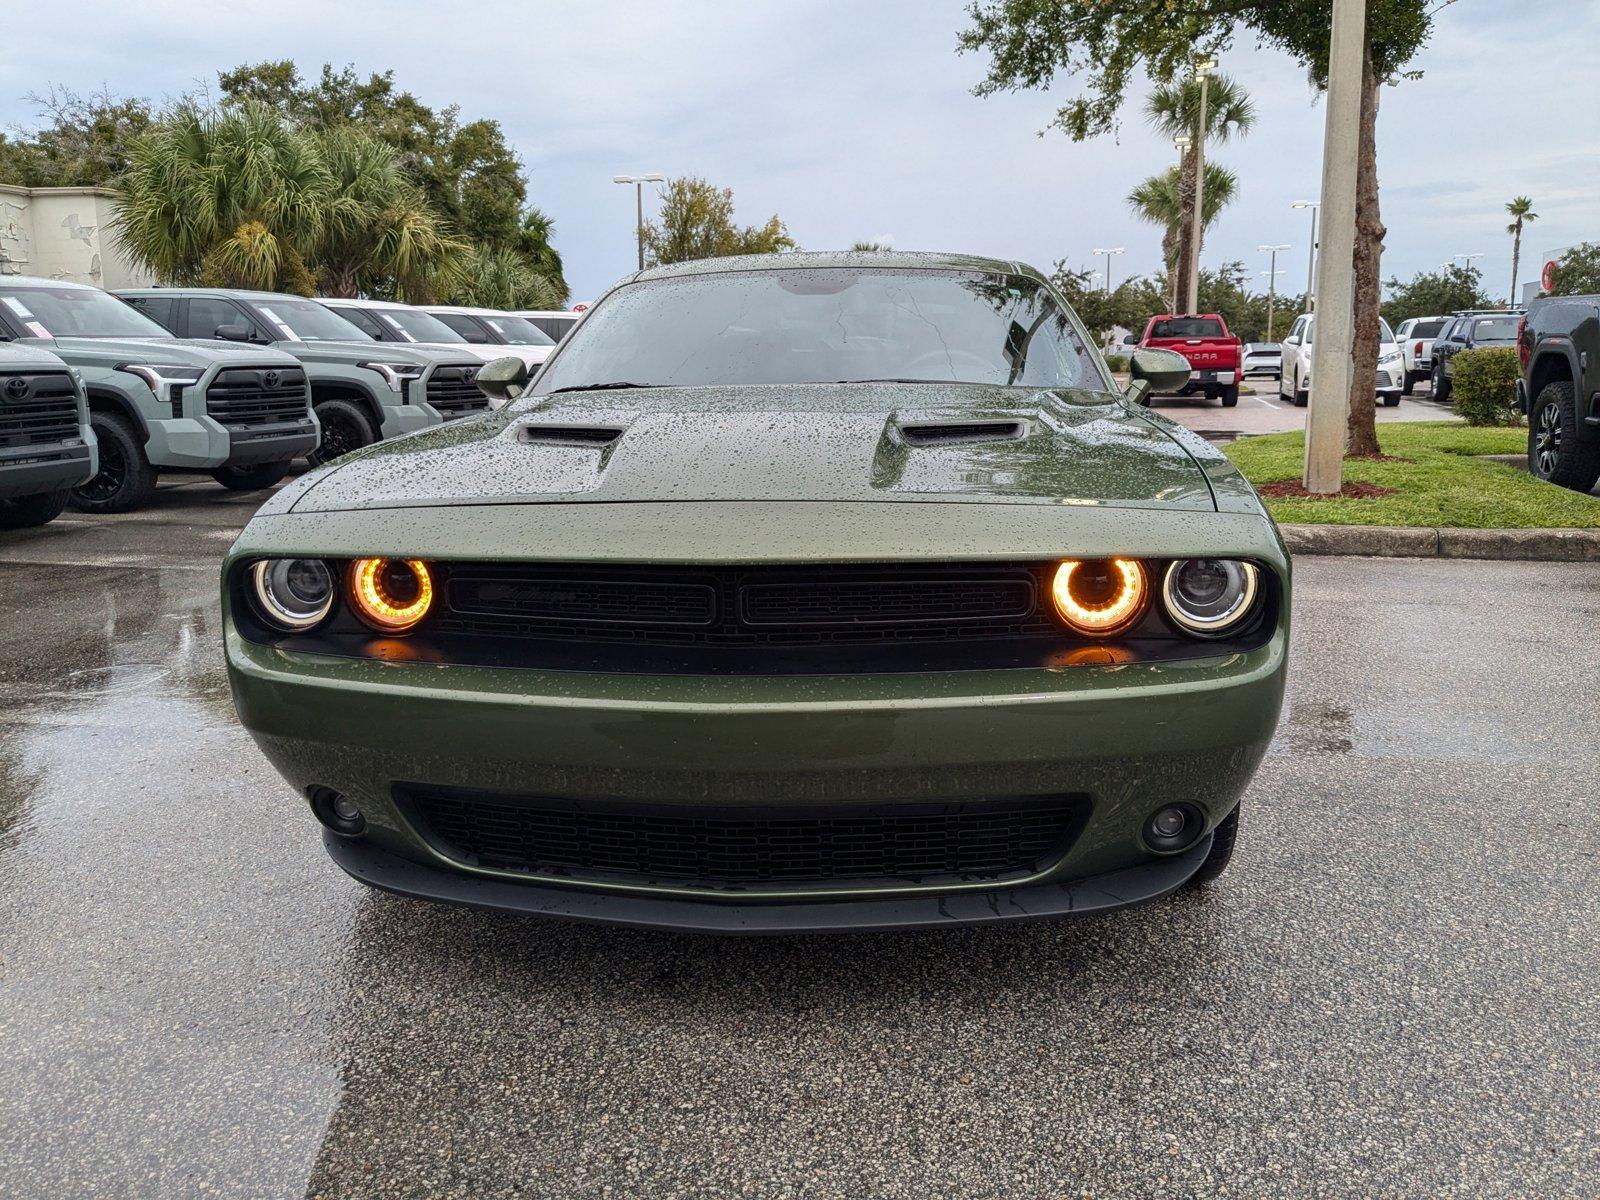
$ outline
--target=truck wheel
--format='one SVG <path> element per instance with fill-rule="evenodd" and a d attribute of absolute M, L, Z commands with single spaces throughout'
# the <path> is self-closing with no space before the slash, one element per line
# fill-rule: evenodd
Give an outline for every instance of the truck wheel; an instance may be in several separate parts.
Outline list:
<path fill-rule="evenodd" d="M 8 500 L 0 500 L 0 529 L 20 529 L 41 526 L 54 519 L 65 509 L 71 493 L 71 488 L 58 491 L 39 494 Z"/>
<path fill-rule="evenodd" d="M 1381 396 L 1382 402 L 1384 407 L 1396 407 L 1400 404 L 1401 398 L 1401 394 L 1390 394 Z"/>
<path fill-rule="evenodd" d="M 1432 370 L 1431 381 L 1432 398 L 1436 401 L 1442 403 L 1449 403 L 1451 390 L 1451 382 L 1443 376 L 1442 369 L 1437 366 Z"/>
<path fill-rule="evenodd" d="M 287 474 L 290 466 L 290 460 L 235 466 L 226 466 L 212 470 L 211 475 L 218 483 L 231 490 L 242 491 L 262 490 L 273 486 Z"/>
<path fill-rule="evenodd" d="M 378 437 L 370 418 L 358 403 L 342 399 L 330 399 L 315 405 L 315 412 L 321 426 L 321 442 L 307 457 L 313 465 L 321 465 L 352 451 L 376 442 Z"/>
<path fill-rule="evenodd" d="M 1404 373 L 1404 381 L 1402 387 L 1402 395 L 1409 396 L 1413 394 L 1415 383 L 1415 373 L 1409 370 Z"/>
<path fill-rule="evenodd" d="M 1309 400 L 1309 389 L 1296 379 L 1293 392 L 1293 402 L 1296 407 L 1304 408 L 1308 406 Z"/>
<path fill-rule="evenodd" d="M 95 411 L 90 413 L 91 425 L 98 442 L 98 472 L 92 479 L 72 490 L 71 502 L 78 510 L 94 513 L 112 513 L 129 511 L 145 504 L 154 492 L 157 474 L 150 464 L 134 428 L 125 417 L 114 413 Z"/>
<path fill-rule="evenodd" d="M 1186 882 L 1185 887 L 1190 888 L 1204 886 L 1219 876 L 1230 864 L 1235 848 L 1242 802 L 1214 829 L 1211 849 L 1199 870 Z"/>
<path fill-rule="evenodd" d="M 1224 386 L 1218 390 L 1222 406 L 1226 408 L 1231 408 L 1236 406 L 1238 402 L 1240 389 L 1238 384 Z"/>
<path fill-rule="evenodd" d="M 1575 390 L 1570 381 L 1548 383 L 1540 392 L 1529 418 L 1528 466 L 1531 473 L 1542 480 L 1583 493 L 1591 492 L 1600 478 L 1600 439 L 1581 441 L 1580 425 L 1577 420 Z"/>

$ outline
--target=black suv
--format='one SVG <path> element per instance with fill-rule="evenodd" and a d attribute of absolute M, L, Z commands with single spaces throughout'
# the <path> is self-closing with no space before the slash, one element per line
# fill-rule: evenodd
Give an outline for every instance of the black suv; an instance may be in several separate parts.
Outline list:
<path fill-rule="evenodd" d="M 1453 386 L 1453 358 L 1463 350 L 1491 347 L 1510 347 L 1516 345 L 1518 323 L 1521 317 L 1520 310 L 1494 310 L 1456 313 L 1438 334 L 1433 345 L 1431 378 L 1432 398 L 1440 403 L 1449 402 Z"/>

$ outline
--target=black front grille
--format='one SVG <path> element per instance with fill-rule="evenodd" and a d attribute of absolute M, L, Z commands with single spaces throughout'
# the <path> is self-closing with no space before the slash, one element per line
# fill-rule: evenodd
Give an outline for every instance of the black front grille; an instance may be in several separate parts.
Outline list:
<path fill-rule="evenodd" d="M 1003 881 L 1034 875 L 1064 856 L 1087 816 L 1087 800 L 1078 796 L 1022 797 L 995 800 L 817 807 L 756 807 L 584 801 L 406 786 L 396 794 L 411 821 L 444 855 L 472 866 L 580 881 L 629 883 L 729 891 L 922 883 Z"/>
<path fill-rule="evenodd" d="M 489 411 L 489 398 L 479 389 L 475 381 L 479 367 L 475 365 L 443 367 L 436 369 L 426 384 L 426 402 L 439 411 L 446 421 Z"/>
<path fill-rule="evenodd" d="M 589 567 L 452 563 L 445 573 L 445 608 L 436 625 L 439 631 L 472 635 L 517 636 L 642 645 L 719 647 L 802 646 L 967 640 L 977 638 L 1060 635 L 1060 626 L 1039 601 L 1048 590 L 1039 566 L 1002 564 L 855 567 L 826 565 L 803 568 L 730 567 L 694 569 Z"/>
<path fill-rule="evenodd" d="M 0 449 L 54 444 L 80 436 L 76 391 L 70 376 L 62 371 L 51 372 L 0 374 Z"/>
<path fill-rule="evenodd" d="M 206 391 L 206 412 L 222 425 L 232 428 L 284 423 L 304 419 L 308 416 L 310 400 L 304 372 L 298 368 L 232 368 L 221 371 Z"/>

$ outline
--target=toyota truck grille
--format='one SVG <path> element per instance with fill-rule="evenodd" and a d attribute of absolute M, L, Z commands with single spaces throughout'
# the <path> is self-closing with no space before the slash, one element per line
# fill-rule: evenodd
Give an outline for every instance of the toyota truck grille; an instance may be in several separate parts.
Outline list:
<path fill-rule="evenodd" d="M 479 365 L 440 367 L 430 377 L 426 386 L 426 402 L 436 409 L 446 421 L 489 411 L 489 399 L 475 383 Z"/>
<path fill-rule="evenodd" d="M 236 428 L 291 422 L 307 418 L 309 411 L 309 398 L 304 371 L 297 368 L 230 368 L 220 372 L 206 391 L 206 412 L 225 427 Z"/>
<path fill-rule="evenodd" d="M 58 371 L 0 375 L 0 449 L 53 444 L 80 436 L 76 394 L 70 375 Z"/>

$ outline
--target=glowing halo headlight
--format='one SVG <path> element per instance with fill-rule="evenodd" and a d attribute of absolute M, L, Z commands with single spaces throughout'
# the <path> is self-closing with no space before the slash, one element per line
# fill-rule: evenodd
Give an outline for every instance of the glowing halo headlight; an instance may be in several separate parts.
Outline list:
<path fill-rule="evenodd" d="M 331 611 L 336 591 L 334 576 L 325 563 L 316 559 L 267 559 L 255 562 L 248 568 L 249 596 L 258 616 L 266 623 L 280 632 L 304 632 L 321 623 Z"/>
<path fill-rule="evenodd" d="M 419 560 L 365 558 L 352 561 L 349 571 L 348 584 L 351 606 L 362 621 L 379 632 L 393 634 L 409 631 L 422 621 L 431 608 L 434 592 L 431 575 L 426 564 Z"/>
<path fill-rule="evenodd" d="M 1189 559 L 1172 562 L 1164 574 L 1162 586 L 1163 605 L 1172 621 L 1188 633 L 1203 637 L 1222 636 L 1249 616 L 1254 608 L 1259 588 L 1259 569 L 1251 563 L 1228 559 Z"/>
<path fill-rule="evenodd" d="M 1108 636 L 1128 629 L 1140 619 L 1147 605 L 1149 588 L 1145 568 L 1138 560 L 1117 558 L 1092 560 L 1067 560 L 1058 565 L 1052 583 L 1052 594 L 1057 613 L 1074 631 L 1091 636 Z"/>

